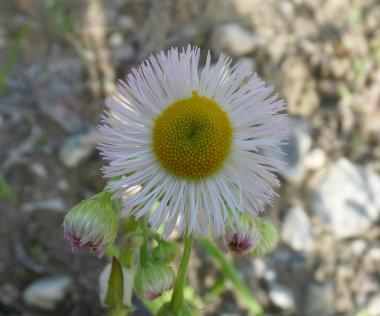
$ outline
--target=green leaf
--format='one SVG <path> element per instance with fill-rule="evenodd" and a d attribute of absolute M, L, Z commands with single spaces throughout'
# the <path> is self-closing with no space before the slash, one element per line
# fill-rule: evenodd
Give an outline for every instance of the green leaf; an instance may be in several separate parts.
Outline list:
<path fill-rule="evenodd" d="M 108 291 L 106 295 L 105 303 L 110 309 L 117 308 L 123 305 L 123 275 L 122 268 L 118 260 L 114 256 L 112 262 L 112 267 L 108 285 Z"/>
<path fill-rule="evenodd" d="M 8 185 L 3 176 L 1 172 L 0 175 L 0 198 L 8 202 L 11 202 L 12 200 L 12 195 Z"/>
<path fill-rule="evenodd" d="M 207 240 L 199 236 L 198 239 L 199 243 L 205 248 L 207 252 L 215 258 L 219 262 L 221 272 L 226 279 L 230 280 L 234 288 L 235 293 L 245 304 L 248 310 L 253 314 L 257 316 L 265 316 L 262 308 L 252 295 L 251 291 L 241 278 L 238 272 L 234 266 L 230 263 L 222 252 L 216 247 Z"/>
<path fill-rule="evenodd" d="M 14 43 L 8 56 L 3 67 L 0 67 L 2 69 L 0 72 L 0 94 L 3 92 L 5 84 L 6 79 L 10 73 L 16 61 L 21 49 L 22 43 L 27 33 L 29 28 L 29 24 L 27 22 L 21 29 L 16 39 L 15 43 Z"/>
<path fill-rule="evenodd" d="M 205 295 L 204 297 L 204 301 L 207 303 L 211 303 L 212 302 L 220 295 L 227 290 L 224 280 L 219 279 L 215 281 L 215 283 L 208 291 Z"/>
<path fill-rule="evenodd" d="M 364 309 L 359 311 L 358 312 L 358 313 L 354 315 L 357 316 L 368 316 L 372 315 L 366 310 Z"/>

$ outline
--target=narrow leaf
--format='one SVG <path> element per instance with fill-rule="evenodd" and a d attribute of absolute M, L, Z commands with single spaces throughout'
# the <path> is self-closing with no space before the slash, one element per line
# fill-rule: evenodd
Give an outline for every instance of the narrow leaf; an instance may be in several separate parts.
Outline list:
<path fill-rule="evenodd" d="M 243 301 L 250 312 L 257 316 L 264 316 L 264 312 L 259 304 L 252 295 L 251 291 L 241 278 L 236 269 L 227 259 L 223 253 L 216 247 L 207 240 L 199 236 L 198 240 L 208 253 L 214 257 L 218 262 L 220 266 L 220 270 L 225 278 L 230 280 L 238 297 Z"/>
<path fill-rule="evenodd" d="M 112 267 L 108 285 L 108 291 L 106 295 L 105 303 L 111 310 L 111 308 L 115 308 L 123 305 L 123 275 L 122 268 L 118 260 L 114 257 L 113 258 L 112 263 Z"/>

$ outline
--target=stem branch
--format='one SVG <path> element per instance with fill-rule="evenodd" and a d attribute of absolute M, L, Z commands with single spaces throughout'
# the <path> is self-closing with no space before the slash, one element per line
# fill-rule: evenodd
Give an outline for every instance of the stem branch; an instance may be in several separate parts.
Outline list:
<path fill-rule="evenodd" d="M 191 235 L 186 237 L 184 250 L 181 262 L 178 271 L 170 304 L 172 311 L 181 310 L 184 305 L 184 287 L 186 272 L 190 257 L 192 247 L 193 239 L 193 235 Z"/>

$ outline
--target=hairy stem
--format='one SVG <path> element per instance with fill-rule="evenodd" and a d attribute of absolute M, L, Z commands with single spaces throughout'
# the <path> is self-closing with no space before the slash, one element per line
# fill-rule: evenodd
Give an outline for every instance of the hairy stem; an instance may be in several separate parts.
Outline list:
<path fill-rule="evenodd" d="M 181 310 L 184 305 L 184 286 L 187 268 L 189 261 L 192 247 L 193 239 L 193 235 L 191 235 L 186 237 L 184 250 L 181 262 L 178 271 L 177 276 L 174 287 L 173 292 L 172 298 L 170 304 L 172 311 Z"/>

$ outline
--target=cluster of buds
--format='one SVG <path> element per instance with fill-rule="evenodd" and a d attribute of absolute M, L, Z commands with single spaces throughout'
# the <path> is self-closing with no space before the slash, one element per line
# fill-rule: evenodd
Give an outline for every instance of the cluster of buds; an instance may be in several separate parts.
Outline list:
<path fill-rule="evenodd" d="M 173 242 L 163 240 L 155 236 L 154 238 L 157 240 L 158 244 L 152 251 L 152 255 L 153 261 L 148 254 L 140 253 L 140 269 L 137 274 L 135 280 L 135 290 L 140 297 L 144 299 L 153 300 L 160 296 L 167 291 L 168 291 L 173 287 L 175 276 L 173 269 L 170 266 L 166 265 L 179 257 L 180 251 L 178 245 Z M 143 249 L 144 245 L 140 248 Z"/>
<path fill-rule="evenodd" d="M 279 238 L 278 234 L 274 226 L 269 223 L 269 222 L 260 218 L 259 217 L 258 222 L 261 228 L 262 234 L 259 242 L 255 249 L 251 252 L 251 256 L 256 258 L 267 254 L 271 252 L 276 248 Z"/>
<path fill-rule="evenodd" d="M 245 214 L 240 216 L 235 229 L 228 229 L 225 235 L 221 238 L 220 245 L 221 249 L 225 252 L 230 251 L 237 253 L 240 255 L 247 255 L 257 257 L 264 255 L 272 251 L 276 247 L 278 240 L 278 235 L 276 229 L 271 224 L 264 220 L 247 214 Z"/>
<path fill-rule="evenodd" d="M 180 254 L 180 250 L 177 244 L 173 242 L 163 241 L 165 240 L 160 240 L 158 245 L 154 248 L 152 253 L 154 261 L 161 261 L 165 263 L 169 263 L 172 262 L 178 258 Z"/>
<path fill-rule="evenodd" d="M 115 241 L 118 231 L 118 217 L 112 208 L 111 193 L 104 191 L 89 199 L 81 202 L 73 208 L 66 214 L 63 225 L 64 233 L 66 238 L 69 242 L 73 250 L 79 247 L 90 248 L 97 253 L 98 257 L 101 258 L 104 254 L 105 250 Z"/>
<path fill-rule="evenodd" d="M 138 295 L 144 299 L 153 300 L 161 296 L 165 292 L 171 289 L 173 285 L 175 277 L 174 273 L 172 268 L 161 262 L 157 261 L 149 261 L 141 267 L 136 276 L 135 281 L 135 288 Z"/>

